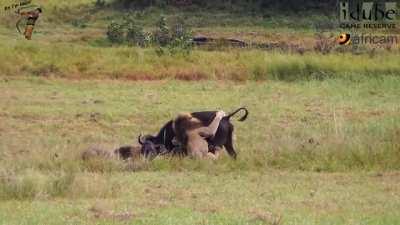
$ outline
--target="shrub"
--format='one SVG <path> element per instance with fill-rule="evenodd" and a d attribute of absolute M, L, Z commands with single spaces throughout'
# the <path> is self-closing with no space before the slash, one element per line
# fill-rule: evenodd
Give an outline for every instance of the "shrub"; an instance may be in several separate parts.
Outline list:
<path fill-rule="evenodd" d="M 125 35 L 126 40 L 130 45 L 145 46 L 148 41 L 147 35 L 144 34 L 142 27 L 138 26 L 135 22 L 136 21 L 129 19 L 131 20 L 126 20 L 125 26 L 126 28 L 126 37 Z"/>
<path fill-rule="evenodd" d="M 182 18 L 179 18 L 173 23 L 172 28 L 172 40 L 171 45 L 177 48 L 184 49 L 182 50 L 189 51 L 192 47 L 192 39 L 193 35 L 191 29 L 187 26 Z"/>
<path fill-rule="evenodd" d="M 191 40 L 193 35 L 190 29 L 189 29 L 181 18 L 177 18 L 170 26 L 168 26 L 165 18 L 161 17 L 157 24 L 157 28 L 153 35 L 155 43 L 161 47 L 155 51 L 159 55 L 165 54 L 167 52 L 171 54 L 182 53 L 189 54 L 192 48 L 192 42 Z M 164 46 L 167 49 L 163 49 Z"/>
<path fill-rule="evenodd" d="M 96 5 L 94 6 L 98 8 L 102 8 L 106 5 L 106 1 L 104 0 L 96 0 L 94 4 Z"/>
<path fill-rule="evenodd" d="M 157 23 L 157 28 L 155 32 L 153 34 L 153 39 L 155 43 L 163 47 L 168 45 L 171 41 L 172 39 L 170 34 L 170 30 L 168 26 L 167 25 L 165 17 L 161 17 Z"/>
<path fill-rule="evenodd" d="M 124 17 L 122 22 L 113 22 L 108 26 L 107 37 L 110 42 L 121 44 L 126 43 L 130 45 L 134 45 L 143 47 L 147 46 L 151 43 L 159 47 L 156 50 L 157 55 L 163 55 L 167 53 L 173 54 L 181 52 L 188 54 L 192 48 L 192 31 L 187 27 L 182 19 L 177 19 L 168 25 L 165 17 L 161 17 L 157 23 L 156 29 L 151 33 L 145 33 L 142 28 L 138 23 L 135 18 L 138 14 L 133 15 L 131 14 Z"/>
<path fill-rule="evenodd" d="M 110 23 L 107 29 L 107 37 L 110 42 L 115 43 L 122 43 L 124 40 L 124 29 L 122 24 L 118 23 L 113 21 L 113 22 Z"/>

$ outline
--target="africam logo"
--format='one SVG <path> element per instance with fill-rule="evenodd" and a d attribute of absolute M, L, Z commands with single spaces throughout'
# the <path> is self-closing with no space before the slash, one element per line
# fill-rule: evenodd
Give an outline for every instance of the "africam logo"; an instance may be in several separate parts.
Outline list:
<path fill-rule="evenodd" d="M 347 45 L 351 44 L 356 45 L 362 44 L 377 45 L 395 45 L 399 43 L 398 36 L 394 35 L 382 35 L 362 34 L 357 34 L 351 35 L 348 33 L 343 33 L 338 36 L 337 40 L 338 44 L 343 45 Z"/>
<path fill-rule="evenodd" d="M 337 42 L 341 45 L 346 45 L 350 44 L 351 40 L 350 38 L 350 34 L 346 33 L 341 33 L 343 34 L 340 34 L 337 40 Z"/>

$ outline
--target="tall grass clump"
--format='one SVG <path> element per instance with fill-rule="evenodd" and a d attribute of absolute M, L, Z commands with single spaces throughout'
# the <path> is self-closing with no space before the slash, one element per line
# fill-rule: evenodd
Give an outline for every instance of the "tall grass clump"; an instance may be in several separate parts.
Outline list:
<path fill-rule="evenodd" d="M 82 167 L 83 171 L 89 172 L 104 173 L 109 173 L 118 171 L 122 171 L 125 169 L 125 165 L 121 162 L 115 160 L 100 158 L 95 158 L 82 162 Z"/>
<path fill-rule="evenodd" d="M 304 80 L 311 80 L 315 79 L 322 80 L 331 77 L 336 74 L 332 66 L 324 66 L 314 58 L 310 57 L 303 58 L 296 56 L 279 56 L 271 62 L 271 64 L 268 70 L 270 77 L 274 79 L 287 81 Z"/>
<path fill-rule="evenodd" d="M 345 77 L 352 74 L 357 74 L 360 76 L 366 76 L 398 75 L 400 71 L 399 61 L 395 56 L 383 55 L 380 57 L 372 58 L 367 55 L 354 55 L 346 53 L 322 55 L 317 53 L 310 53 L 305 55 L 289 54 L 290 55 L 274 53 L 265 57 L 265 65 L 267 69 L 266 73 L 273 79 L 289 81 L 302 80 L 321 80 L 334 77 Z"/>
<path fill-rule="evenodd" d="M 69 191 L 75 180 L 75 173 L 69 172 L 58 172 L 53 175 L 47 188 L 48 188 L 48 194 L 52 197 L 64 197 Z"/>
<path fill-rule="evenodd" d="M 23 172 L 9 172 L 7 173 L 3 172 L 0 176 L 0 199 L 7 200 L 11 199 L 24 200 L 31 200 L 36 198 L 59 197 L 63 197 L 69 192 L 71 187 L 74 182 L 75 178 L 75 173 L 66 172 L 58 171 L 54 173 L 48 173 L 50 174 L 43 173 L 33 170 L 27 170 Z"/>
<path fill-rule="evenodd" d="M 6 200 L 11 199 L 23 200 L 28 199 L 33 199 L 38 193 L 40 188 L 35 177 L 28 176 L 20 177 L 9 175 L 2 174 L 0 178 L 0 199 Z"/>
<path fill-rule="evenodd" d="M 0 66 L 2 70 L 2 75 L 15 76 L 32 76 L 78 78 L 117 78 L 137 80 L 182 79 L 187 80 L 210 79 L 229 80 L 281 80 L 288 81 L 322 79 L 338 77 L 357 76 L 361 77 L 370 76 L 380 77 L 386 75 L 392 75 L 397 76 L 400 72 L 400 58 L 398 52 L 387 52 L 373 56 L 366 54 L 357 55 L 350 53 L 332 53 L 323 55 L 319 53 L 308 52 L 303 55 L 299 54 L 276 52 L 270 52 L 259 50 L 246 50 L 234 49 L 223 51 L 215 51 L 193 50 L 189 45 L 186 51 L 184 46 L 188 43 L 182 39 L 176 38 L 170 44 L 164 47 L 160 46 L 156 47 L 144 48 L 126 45 L 119 45 L 107 48 L 102 48 L 94 46 L 83 46 L 60 43 L 49 45 L 41 43 L 22 42 L 20 43 L 0 42 Z M 133 39 L 142 37 L 132 33 Z"/>

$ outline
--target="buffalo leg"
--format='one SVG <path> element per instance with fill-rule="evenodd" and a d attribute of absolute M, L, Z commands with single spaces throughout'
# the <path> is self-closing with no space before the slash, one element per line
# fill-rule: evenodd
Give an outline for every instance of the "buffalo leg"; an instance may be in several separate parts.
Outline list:
<path fill-rule="evenodd" d="M 225 148 L 228 153 L 232 158 L 236 159 L 237 155 L 237 154 L 234 149 L 233 144 L 233 130 L 234 130 L 232 126 L 229 130 L 229 132 L 226 143 L 224 145 Z"/>

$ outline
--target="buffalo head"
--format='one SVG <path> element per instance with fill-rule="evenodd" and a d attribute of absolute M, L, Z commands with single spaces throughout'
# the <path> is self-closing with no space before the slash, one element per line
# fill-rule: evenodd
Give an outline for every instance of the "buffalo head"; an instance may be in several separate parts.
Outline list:
<path fill-rule="evenodd" d="M 139 135 L 138 140 L 138 142 L 141 146 L 141 154 L 147 159 L 153 160 L 156 156 L 166 153 L 166 149 L 164 145 L 162 144 L 157 143 L 156 139 L 157 138 L 151 135 L 147 135 L 142 137 L 142 135 Z"/>

